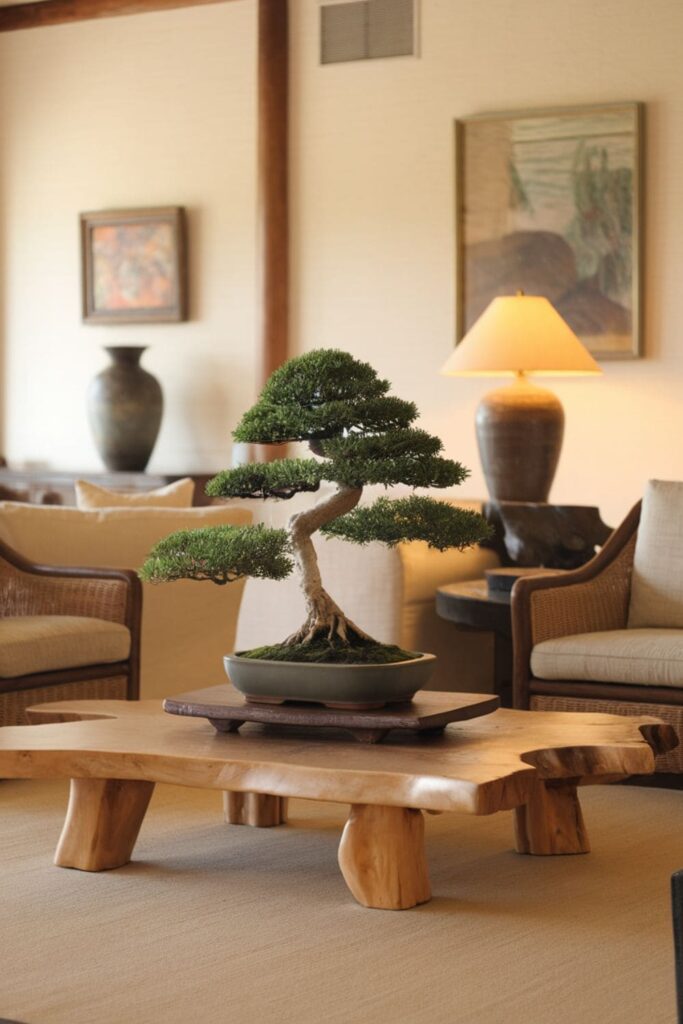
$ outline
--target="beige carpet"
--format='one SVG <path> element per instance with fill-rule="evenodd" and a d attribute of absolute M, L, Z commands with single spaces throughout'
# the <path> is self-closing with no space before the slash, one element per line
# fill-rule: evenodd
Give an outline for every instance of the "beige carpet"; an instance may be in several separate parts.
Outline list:
<path fill-rule="evenodd" d="M 158 786 L 136 847 L 136 862 L 114 872 L 91 874 L 54 868 L 50 863 L 65 807 L 66 787 L 63 783 L 1 782 L 2 846 L 0 853 L 0 1016 L 34 1024 L 383 1024 L 671 1024 L 675 1019 L 669 892 L 670 872 L 683 866 L 683 792 L 602 786 L 584 791 L 583 800 L 594 853 L 565 859 L 521 857 L 512 852 L 510 815 L 483 818 L 449 815 L 427 816 L 427 844 L 435 899 L 424 907 L 404 912 L 367 911 L 352 901 L 336 865 L 336 850 L 346 808 L 293 801 L 290 826 L 263 831 L 221 824 L 220 794 Z"/>

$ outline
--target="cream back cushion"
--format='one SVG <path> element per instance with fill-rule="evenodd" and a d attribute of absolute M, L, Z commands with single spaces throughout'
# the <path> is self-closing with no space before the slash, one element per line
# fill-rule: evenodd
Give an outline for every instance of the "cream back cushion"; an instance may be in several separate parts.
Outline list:
<path fill-rule="evenodd" d="M 655 627 L 683 629 L 683 483 L 652 480 L 648 484 L 644 495 L 635 551 L 628 624 L 629 628 Z"/>
<path fill-rule="evenodd" d="M 112 491 L 84 480 L 75 481 L 76 505 L 79 509 L 92 509 L 122 507 L 151 507 L 188 508 L 192 506 L 194 494 L 194 481 L 189 476 L 159 488 L 143 492 L 125 493 Z"/>
<path fill-rule="evenodd" d="M 180 510 L 159 508 L 127 508 L 86 511 L 73 508 L 0 502 L 0 539 L 31 560 L 42 564 L 139 569 L 154 543 L 175 530 L 222 524 L 242 525 L 251 522 L 251 512 L 234 506 L 213 506 Z M 141 651 L 141 697 L 157 697 L 225 682 L 221 656 L 233 650 L 237 619 L 243 588 L 243 580 L 222 587 L 209 582 L 180 581 L 176 583 L 143 586 L 143 617 Z"/>

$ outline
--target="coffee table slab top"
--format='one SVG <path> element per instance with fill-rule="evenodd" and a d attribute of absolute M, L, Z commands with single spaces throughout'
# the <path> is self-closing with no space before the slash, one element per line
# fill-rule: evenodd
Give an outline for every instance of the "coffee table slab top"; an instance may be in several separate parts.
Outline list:
<path fill-rule="evenodd" d="M 231 685 L 225 684 L 167 698 L 163 702 L 163 708 L 168 713 L 208 719 L 218 731 L 235 732 L 246 722 L 279 725 L 299 725 L 308 729 L 341 728 L 350 733 L 360 742 L 374 743 L 382 741 L 392 730 L 407 730 L 437 735 L 451 722 L 467 720 L 491 713 L 499 707 L 499 698 L 492 694 L 475 694 L 429 691 L 418 691 L 413 700 L 368 710 L 331 708 L 319 705 L 296 703 L 269 704 L 250 702 Z"/>
<path fill-rule="evenodd" d="M 487 813 L 514 807 L 515 847 L 519 853 L 544 856 L 588 853 L 590 847 L 577 793 L 578 785 L 603 782 L 654 769 L 653 751 L 669 750 L 678 742 L 673 728 L 654 719 L 592 714 L 498 710 L 489 715 L 449 725 L 441 738 L 426 742 L 413 734 L 394 735 L 385 746 L 361 744 L 338 735 L 304 734 L 248 723 L 243 733 L 221 734 L 203 719 L 165 714 L 160 702 L 84 701 L 44 705 L 29 712 L 36 725 L 0 728 L 0 778 L 71 777 L 68 811 L 54 858 L 59 867 L 91 871 L 111 870 L 129 863 L 156 781 L 223 790 L 227 823 L 263 827 L 285 824 L 289 795 L 351 804 L 337 853 L 341 873 L 354 898 L 366 908 L 404 910 L 430 900 L 431 890 L 424 844 L 424 810 Z"/>
<path fill-rule="evenodd" d="M 206 720 L 163 713 L 160 701 L 75 701 L 41 705 L 31 711 L 31 721 L 45 724 L 0 728 L 0 778 L 54 777 L 143 780 L 241 792 L 260 792 L 282 797 L 300 797 L 338 802 L 485 814 L 522 805 L 530 798 L 536 780 L 563 779 L 597 781 L 654 771 L 654 752 L 669 750 L 678 742 L 673 728 L 653 718 L 566 712 L 532 712 L 501 709 L 480 718 L 449 725 L 441 738 L 425 741 L 412 735 L 393 734 L 383 745 L 360 744 L 336 733 L 314 734 L 249 724 L 238 734 L 217 733 Z"/>

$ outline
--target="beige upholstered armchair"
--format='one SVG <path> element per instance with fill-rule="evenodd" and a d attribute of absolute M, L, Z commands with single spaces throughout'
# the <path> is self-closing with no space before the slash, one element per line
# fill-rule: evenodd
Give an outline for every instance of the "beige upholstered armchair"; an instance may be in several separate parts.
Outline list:
<path fill-rule="evenodd" d="M 0 541 L 0 725 L 25 724 L 25 708 L 33 704 L 62 699 L 96 698 L 133 699 L 138 696 L 141 596 L 141 584 L 133 572 L 115 569 L 88 569 L 38 566 L 19 555 L 11 548 Z"/>
<path fill-rule="evenodd" d="M 683 484 L 651 480 L 641 504 L 637 504 L 594 559 L 580 569 L 561 575 L 522 579 L 515 584 L 512 597 L 514 660 L 514 706 L 521 709 L 651 714 L 670 722 L 683 738 Z M 658 773 L 683 773 L 683 746 L 657 758 Z"/>

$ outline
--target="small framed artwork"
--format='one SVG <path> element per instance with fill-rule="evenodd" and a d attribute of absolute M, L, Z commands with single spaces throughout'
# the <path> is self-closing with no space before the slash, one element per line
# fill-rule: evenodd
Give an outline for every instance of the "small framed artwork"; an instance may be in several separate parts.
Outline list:
<path fill-rule="evenodd" d="M 92 212 L 80 214 L 82 261 L 83 321 L 97 323 L 141 323 L 182 321 L 187 317 L 185 230 L 184 210 L 180 207 L 157 208 Z"/>
<path fill-rule="evenodd" d="M 632 359 L 642 354 L 640 284 L 641 258 L 641 222 L 642 103 L 621 104 L 483 115 L 456 121 L 457 336 L 459 341 L 495 296 L 523 293 L 547 297 L 595 357 L 606 359 Z"/>

